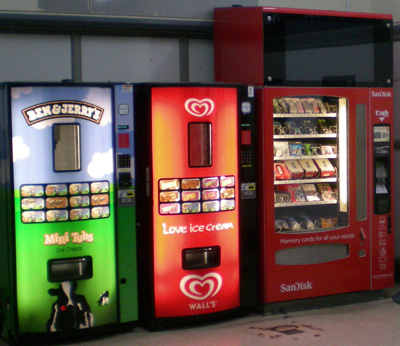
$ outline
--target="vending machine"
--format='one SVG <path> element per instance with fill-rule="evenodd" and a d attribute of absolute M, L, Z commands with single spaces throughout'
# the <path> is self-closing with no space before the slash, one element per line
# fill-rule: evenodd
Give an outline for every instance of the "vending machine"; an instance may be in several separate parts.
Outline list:
<path fill-rule="evenodd" d="M 1 141 L 1 206 L 0 210 L 2 231 L 0 236 L 1 258 L 1 326 L 3 336 L 10 340 L 36 338 L 59 338 L 102 332 L 115 327 L 129 325 L 138 318 L 136 258 L 134 147 L 133 110 L 133 85 L 45 84 L 20 84 L 10 83 L 2 86 Z"/>
<path fill-rule="evenodd" d="M 259 85 L 256 91 L 259 137 L 257 162 L 258 166 L 260 251 L 260 300 L 262 304 L 343 293 L 380 289 L 392 286 L 394 282 L 393 188 L 393 103 L 392 18 L 388 15 L 269 8 L 265 7 L 247 8 L 215 9 L 215 71 L 217 81 L 252 83 Z"/>
<path fill-rule="evenodd" d="M 140 289 L 140 319 L 146 328 L 157 329 L 171 324 L 192 322 L 256 305 L 256 256 L 255 245 L 256 231 L 255 218 L 256 196 L 254 95 L 254 88 L 246 86 L 183 84 L 176 85 L 160 84 L 145 84 L 135 87 L 136 113 L 135 117 L 138 142 L 136 156 L 139 164 L 137 171 L 137 198 L 141 201 L 138 205 L 138 238 Z"/>
<path fill-rule="evenodd" d="M 392 228 L 392 195 L 393 179 L 391 154 L 393 150 L 393 110 L 391 100 L 392 91 L 387 88 L 298 88 L 262 88 L 257 96 L 264 102 L 263 116 L 260 120 L 264 135 L 258 156 L 261 169 L 263 195 L 260 201 L 263 213 L 260 220 L 264 234 L 264 303 L 391 287 L 394 283 L 394 242 Z"/>

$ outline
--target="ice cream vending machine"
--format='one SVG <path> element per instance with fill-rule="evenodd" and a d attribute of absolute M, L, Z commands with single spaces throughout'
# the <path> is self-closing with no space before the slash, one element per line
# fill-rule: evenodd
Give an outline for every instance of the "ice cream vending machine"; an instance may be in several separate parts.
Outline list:
<path fill-rule="evenodd" d="M 138 319 L 135 221 L 135 198 L 133 106 L 133 85 L 85 84 L 25 84 L 9 83 L 2 86 L 1 141 L 1 272 L 1 319 L 3 336 L 10 340 L 37 337 L 59 338 L 99 332 L 130 324 Z"/>
<path fill-rule="evenodd" d="M 392 17 L 388 15 L 259 7 L 215 8 L 215 80 L 222 82 L 254 83 L 258 86 L 256 91 L 259 138 L 258 154 L 260 253 L 260 300 L 262 304 L 343 293 L 380 289 L 392 286 L 394 282 L 393 187 L 393 77 Z"/>
<path fill-rule="evenodd" d="M 249 249 L 256 244 L 251 237 L 256 238 L 255 215 L 256 197 L 255 174 L 255 146 L 254 89 L 248 86 L 184 84 L 175 85 L 161 84 L 145 84 L 136 87 L 136 126 L 138 142 L 136 156 L 139 163 L 137 173 L 138 184 L 137 197 L 142 202 L 138 206 L 138 240 L 140 287 L 140 317 L 145 327 L 153 329 L 161 328 L 169 324 L 196 321 L 220 314 L 239 311 L 243 305 L 250 306 L 256 298 L 256 259 L 249 260 L 257 252 Z"/>

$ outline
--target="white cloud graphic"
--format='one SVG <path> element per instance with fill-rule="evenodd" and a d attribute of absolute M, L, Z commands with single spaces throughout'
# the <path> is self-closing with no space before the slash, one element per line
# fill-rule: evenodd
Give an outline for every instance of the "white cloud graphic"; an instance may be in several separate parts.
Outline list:
<path fill-rule="evenodd" d="M 23 138 L 19 136 L 16 136 L 12 138 L 13 153 L 13 162 L 15 162 L 19 160 L 26 159 L 30 154 L 30 150 L 29 146 L 23 143 Z"/>
<path fill-rule="evenodd" d="M 104 110 L 101 121 L 99 125 L 101 126 L 105 126 L 112 123 L 112 117 L 111 115 L 112 111 L 111 97 L 110 90 L 106 88 L 91 88 L 87 96 L 83 101 L 93 104 L 97 105 L 101 105 Z"/>
<path fill-rule="evenodd" d="M 92 157 L 92 162 L 88 165 L 87 170 L 88 173 L 91 177 L 96 178 L 100 178 L 107 174 L 109 174 L 113 173 L 113 151 L 114 150 L 110 149 L 106 152 L 100 153 L 95 153 Z"/>
<path fill-rule="evenodd" d="M 12 88 L 11 97 L 15 99 L 18 99 L 21 95 L 22 94 L 30 94 L 32 91 L 33 90 L 32 87 L 19 87 L 17 88 Z"/>
<path fill-rule="evenodd" d="M 54 124 L 59 123 L 75 123 L 76 118 L 75 120 L 75 118 L 62 117 L 64 118 L 59 118 L 51 119 L 43 121 L 39 121 L 39 122 L 32 125 L 31 126 L 36 129 L 40 130 L 46 128 L 46 127 L 50 127 Z"/>

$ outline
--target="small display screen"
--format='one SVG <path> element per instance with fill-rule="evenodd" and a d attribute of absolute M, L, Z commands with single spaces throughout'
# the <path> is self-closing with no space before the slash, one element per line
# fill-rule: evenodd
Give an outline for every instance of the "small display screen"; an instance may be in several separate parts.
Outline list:
<path fill-rule="evenodd" d="M 374 142 L 390 142 L 390 126 L 388 125 L 378 125 L 374 126 Z"/>
<path fill-rule="evenodd" d="M 212 127 L 211 123 L 189 123 L 188 132 L 189 159 L 189 167 L 210 167 L 212 164 Z"/>
<path fill-rule="evenodd" d="M 53 137 L 54 145 L 53 149 L 54 165 L 54 169 L 56 172 L 63 171 L 79 171 L 81 168 L 81 164 L 80 159 L 81 155 L 80 140 L 80 126 L 76 124 L 59 124 L 53 126 Z"/>
<path fill-rule="evenodd" d="M 292 14 L 264 13 L 264 59 L 265 85 L 334 86 L 377 86 L 388 87 L 392 85 L 392 53 L 391 30 L 393 25 L 391 21 L 381 19 Z"/>
<path fill-rule="evenodd" d="M 71 281 L 88 279 L 92 277 L 93 275 L 92 258 L 89 256 L 85 257 L 75 258 L 62 259 L 48 260 L 48 281 L 53 282 Z"/>

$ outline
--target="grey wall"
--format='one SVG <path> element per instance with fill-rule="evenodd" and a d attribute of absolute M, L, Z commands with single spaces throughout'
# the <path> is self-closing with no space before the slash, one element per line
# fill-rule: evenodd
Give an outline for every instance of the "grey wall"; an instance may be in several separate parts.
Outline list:
<path fill-rule="evenodd" d="M 0 11 L 15 11 L 36 12 L 59 13 L 89 14 L 96 15 L 109 15 L 164 18 L 181 18 L 198 20 L 199 19 L 212 19 L 212 9 L 215 7 L 229 7 L 235 4 L 239 4 L 247 6 L 258 6 L 257 0 L 193 0 L 189 1 L 175 0 L 164 1 L 158 0 L 113 0 L 111 1 L 99 0 L 3 0 L 0 3 Z"/>
<path fill-rule="evenodd" d="M 0 33 L 0 82 L 9 81 L 60 81 L 66 79 L 74 79 L 78 81 L 87 81 L 140 82 L 144 81 L 165 82 L 191 81 L 196 82 L 212 82 L 214 72 L 213 61 L 213 42 L 211 38 L 201 39 L 182 37 L 147 37 L 88 35 L 20 34 Z M 171 20 L 197 23 L 212 22 L 212 8 L 217 7 L 224 7 L 239 3 L 248 6 L 275 6 L 320 9 L 329 10 L 392 13 L 396 22 L 400 22 L 400 1 L 384 0 L 306 0 L 299 1 L 287 0 L 190 0 L 171 0 L 167 2 L 155 0 L 0 0 L 0 14 L 12 15 L 14 14 L 51 15 L 62 22 L 64 15 L 82 15 L 105 19 L 114 17 L 133 18 L 141 17 L 149 21 L 162 19 L 167 22 Z M 395 139 L 400 141 L 400 42 L 396 42 L 394 48 Z M 396 240 L 396 257 L 400 259 L 400 220 L 395 219 Z M 395 215 L 400 214 L 400 184 L 395 184 Z M 395 177 L 400 176 L 400 151 L 395 151 Z"/>
<path fill-rule="evenodd" d="M 65 79 L 70 79 L 72 70 L 71 63 L 71 50 L 70 39 L 68 36 L 46 35 L 30 35 L 8 34 L 0 34 L 0 82 L 9 81 L 59 81 Z"/>

